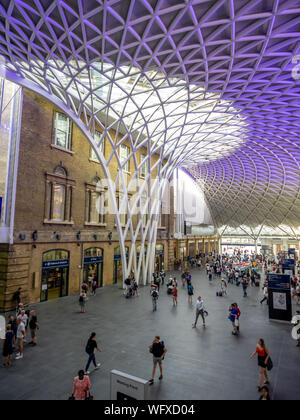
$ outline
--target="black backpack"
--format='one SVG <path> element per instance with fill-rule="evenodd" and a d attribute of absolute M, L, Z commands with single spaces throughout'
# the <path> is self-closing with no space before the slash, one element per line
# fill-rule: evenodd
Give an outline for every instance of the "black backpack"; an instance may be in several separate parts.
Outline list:
<path fill-rule="evenodd" d="M 85 350 L 88 355 L 92 354 L 93 351 L 91 340 L 89 340 L 86 346 L 86 349 Z"/>
<path fill-rule="evenodd" d="M 154 355 L 153 349 L 152 347 L 152 352 L 151 352 L 154 356 L 155 357 L 161 357 L 163 355 L 165 347 L 165 345 L 163 341 L 159 342 L 161 343 L 153 343 L 153 346 L 156 346 L 157 353 L 155 354 Z"/>

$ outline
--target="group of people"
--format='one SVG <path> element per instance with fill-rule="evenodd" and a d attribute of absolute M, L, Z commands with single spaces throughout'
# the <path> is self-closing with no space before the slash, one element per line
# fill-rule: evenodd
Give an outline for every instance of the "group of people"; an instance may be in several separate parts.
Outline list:
<path fill-rule="evenodd" d="M 23 359 L 24 355 L 24 345 L 27 341 L 27 336 L 28 326 L 30 330 L 31 340 L 27 345 L 34 347 L 37 345 L 37 331 L 39 328 L 36 312 L 33 310 L 29 311 L 24 309 L 24 305 L 20 302 L 19 303 L 16 311 L 16 315 L 10 315 L 8 319 L 6 330 L 5 338 L 3 341 L 3 363 L 4 367 L 11 367 L 13 363 L 13 356 L 16 352 L 15 360 L 19 360 Z"/>

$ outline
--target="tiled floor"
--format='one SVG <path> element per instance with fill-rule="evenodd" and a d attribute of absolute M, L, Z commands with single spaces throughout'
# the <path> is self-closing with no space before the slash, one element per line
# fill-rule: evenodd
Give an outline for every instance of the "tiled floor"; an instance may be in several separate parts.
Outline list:
<path fill-rule="evenodd" d="M 268 322 L 267 306 L 258 304 L 262 291 L 251 287 L 248 299 L 243 299 L 241 287 L 229 286 L 229 297 L 216 298 L 217 280 L 210 284 L 203 272 L 195 270 L 192 275 L 197 295 L 201 294 L 204 298 L 209 315 L 207 321 L 208 327 L 204 331 L 200 323 L 196 330 L 192 329 L 195 311 L 188 303 L 186 290 L 179 286 L 179 303 L 177 308 L 172 308 L 172 300 L 162 288 L 157 313 L 153 313 L 149 288 L 142 288 L 140 297 L 125 300 L 120 289 L 108 287 L 98 292 L 97 297 L 91 297 L 87 305 L 87 314 L 83 315 L 79 313 L 78 300 L 76 296 L 33 306 L 37 311 L 41 328 L 39 332 L 39 345 L 34 349 L 26 347 L 23 360 L 17 362 L 9 369 L 0 368 L 0 399 L 67 399 L 71 392 L 73 378 L 79 369 L 84 368 L 86 362 L 85 345 L 90 333 L 94 331 L 98 334 L 98 342 L 104 351 L 96 356 L 102 364 L 100 371 L 91 373 L 92 393 L 96 399 L 109 399 L 109 373 L 113 368 L 149 380 L 152 370 L 152 360 L 148 348 L 155 335 L 160 334 L 169 350 L 164 365 L 164 381 L 151 387 L 151 398 L 173 400 L 221 400 L 256 400 L 259 396 L 256 389 L 258 381 L 258 369 L 256 360 L 249 361 L 249 355 L 255 348 L 258 338 L 264 338 L 271 351 L 275 367 L 271 374 L 273 399 L 300 399 L 300 351 L 291 337 L 291 325 Z M 233 337 L 227 311 L 230 303 L 239 301 L 242 313 L 240 337 Z"/>

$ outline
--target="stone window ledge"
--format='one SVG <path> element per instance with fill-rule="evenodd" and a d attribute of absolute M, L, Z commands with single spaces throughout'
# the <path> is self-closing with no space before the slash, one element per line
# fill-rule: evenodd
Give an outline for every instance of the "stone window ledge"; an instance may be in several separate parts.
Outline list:
<path fill-rule="evenodd" d="M 61 147 L 54 144 L 52 144 L 50 145 L 51 149 L 57 150 L 68 154 L 72 156 L 76 153 L 72 151 Z"/>
<path fill-rule="evenodd" d="M 56 225 L 68 225 L 72 226 L 74 225 L 74 221 L 60 221 L 48 220 L 44 220 L 43 224 Z"/>
<path fill-rule="evenodd" d="M 90 158 L 89 157 L 89 162 L 99 164 L 97 165 L 101 165 L 101 162 L 97 160 Z"/>
<path fill-rule="evenodd" d="M 107 224 L 105 223 L 98 223 L 98 224 L 86 222 L 85 223 L 84 225 L 90 227 L 107 227 Z"/>

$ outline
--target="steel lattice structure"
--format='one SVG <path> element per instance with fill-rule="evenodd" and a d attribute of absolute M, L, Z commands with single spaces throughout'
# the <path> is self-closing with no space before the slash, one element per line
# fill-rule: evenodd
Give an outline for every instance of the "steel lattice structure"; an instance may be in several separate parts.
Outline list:
<path fill-rule="evenodd" d="M 107 176 L 117 221 L 125 278 L 133 265 L 138 275 L 142 269 L 144 282 L 153 265 L 159 207 L 165 184 L 177 166 L 187 169 L 202 184 L 217 227 L 248 225 L 253 234 L 265 226 L 287 225 L 292 229 L 298 227 L 299 211 L 299 146 L 300 88 L 297 59 L 300 48 L 299 0 L 183 0 L 0 0 L 0 54 L 3 58 L 2 75 L 41 94 L 63 109 L 83 131 L 97 153 Z M 141 165 L 137 162 L 136 151 L 143 147 L 147 148 L 148 177 L 143 183 L 138 176 Z M 124 192 L 123 206 L 128 214 L 128 222 L 123 230 L 116 196 L 118 188 Z M 106 161 L 99 148 L 106 137 L 114 150 Z M 112 181 L 109 168 L 113 157 L 117 158 L 120 171 L 116 180 Z M 128 141 L 132 152 L 126 161 L 121 161 L 119 148 Z M 128 265 L 124 243 L 129 233 L 133 244 Z M 134 163 L 129 181 L 124 170 L 129 160 Z M 141 257 L 137 265 L 135 243 L 142 242 Z M 96 143 L 94 136 L 96 127 L 101 127 L 102 137 Z M 139 215 L 138 227 L 134 228 L 133 217 L 136 211 Z M 152 166 L 150 156 L 160 156 L 158 163 Z M 134 199 L 128 200 L 128 192 L 137 189 Z M 149 212 L 147 224 L 143 227 L 143 215 Z M 143 257 L 146 240 L 148 244 L 147 256 Z M 150 182 L 152 174 L 157 174 L 155 183 Z"/>

